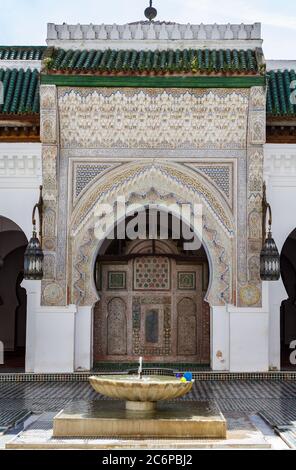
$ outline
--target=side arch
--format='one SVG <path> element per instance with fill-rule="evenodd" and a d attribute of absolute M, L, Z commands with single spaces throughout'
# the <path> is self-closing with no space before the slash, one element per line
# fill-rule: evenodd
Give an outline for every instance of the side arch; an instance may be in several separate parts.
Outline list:
<path fill-rule="evenodd" d="M 283 369 L 296 369 L 295 365 L 291 364 L 290 359 L 290 355 L 292 351 L 290 348 L 291 343 L 295 340 L 296 336 L 296 229 L 291 232 L 285 242 L 281 254 L 281 272 L 282 278 L 287 294 L 288 298 L 282 301 L 281 308 L 281 365 Z"/>
<path fill-rule="evenodd" d="M 24 261 L 24 255 L 28 241 L 26 236 L 22 229 L 12 220 L 0 215 L 0 332 L 6 354 L 5 361 L 5 366 L 10 368 L 10 360 L 12 364 L 16 364 L 22 369 L 24 368 L 25 358 L 26 336 L 27 298 L 25 289 L 20 286 L 23 279 Z"/>

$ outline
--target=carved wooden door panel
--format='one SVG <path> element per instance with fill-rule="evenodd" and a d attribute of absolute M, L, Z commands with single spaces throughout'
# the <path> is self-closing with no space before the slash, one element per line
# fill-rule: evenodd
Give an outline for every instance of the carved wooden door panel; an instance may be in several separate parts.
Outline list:
<path fill-rule="evenodd" d="M 116 264 L 102 265 L 101 279 L 100 300 L 95 308 L 94 323 L 94 362 L 105 361 L 120 361 L 124 362 L 135 361 L 137 357 L 144 356 L 146 362 L 160 362 L 209 363 L 209 308 L 203 300 L 205 292 L 203 286 L 203 265 L 177 264 L 175 260 L 164 256 L 139 256 L 125 264 Z"/>
<path fill-rule="evenodd" d="M 100 281 L 100 301 L 96 304 L 94 314 L 94 362 L 105 361 L 127 361 L 132 355 L 130 340 L 131 334 L 131 283 L 128 264 L 116 265 L 109 264 L 101 266 Z"/>
<path fill-rule="evenodd" d="M 204 300 L 208 286 L 208 264 L 180 264 L 176 263 L 173 279 L 174 302 L 173 337 L 174 350 L 179 362 L 203 364 L 210 365 L 210 308 L 208 303 Z"/>
<path fill-rule="evenodd" d="M 202 265 L 180 264 L 176 263 L 173 278 L 173 303 L 172 338 L 173 352 L 178 362 L 187 363 L 202 363 L 201 355 L 202 343 L 202 331 L 203 315 L 202 311 L 203 295 Z"/>
<path fill-rule="evenodd" d="M 147 361 L 157 361 L 169 356 L 171 351 L 170 337 L 171 319 L 171 300 L 170 296 L 161 295 L 157 292 L 150 292 L 134 295 L 133 300 L 133 353 L 137 356 L 144 356 Z"/>
<path fill-rule="evenodd" d="M 196 304 L 194 300 L 185 296 L 183 299 L 178 302 L 177 309 L 177 356 L 197 356 L 197 330 L 198 326 L 197 324 L 198 320 L 197 319 Z"/>
<path fill-rule="evenodd" d="M 122 356 L 127 354 L 127 324 L 126 309 L 126 305 L 123 299 L 117 297 L 110 300 L 107 307 L 107 354 L 110 356 Z"/>

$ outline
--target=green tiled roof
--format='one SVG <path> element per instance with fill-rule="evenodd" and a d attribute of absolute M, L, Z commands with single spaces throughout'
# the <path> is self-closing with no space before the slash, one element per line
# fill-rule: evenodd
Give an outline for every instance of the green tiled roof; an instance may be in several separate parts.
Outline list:
<path fill-rule="evenodd" d="M 295 81 L 296 84 L 296 74 L 294 70 L 290 71 L 286 70 L 284 71 L 272 71 L 268 72 L 268 82 L 267 105 L 267 115 L 271 117 L 296 117 L 296 105 L 293 105 L 291 101 L 292 90 L 291 87 L 291 82 Z"/>
<path fill-rule="evenodd" d="M 133 75 L 146 74 L 158 74 L 169 73 L 177 75 L 188 73 L 189 74 L 242 74 L 247 75 L 254 74 L 258 74 L 258 65 L 255 52 L 251 50 L 244 51 L 240 50 L 177 50 L 155 51 L 115 50 L 108 50 L 104 51 L 96 50 L 72 50 L 54 49 L 46 60 L 46 65 L 48 73 L 60 73 L 83 74 L 91 73 L 96 74 L 110 74 L 114 75 L 119 74 Z"/>
<path fill-rule="evenodd" d="M 0 69 L 0 81 L 3 82 L 4 88 L 4 104 L 0 106 L 0 114 L 22 115 L 23 114 L 36 114 L 40 112 L 39 83 L 39 74 L 38 70 L 27 70 L 19 69 L 21 70 L 13 69 Z"/>
<path fill-rule="evenodd" d="M 0 46 L 0 60 L 42 60 L 44 53 L 46 50 L 46 46 Z"/>

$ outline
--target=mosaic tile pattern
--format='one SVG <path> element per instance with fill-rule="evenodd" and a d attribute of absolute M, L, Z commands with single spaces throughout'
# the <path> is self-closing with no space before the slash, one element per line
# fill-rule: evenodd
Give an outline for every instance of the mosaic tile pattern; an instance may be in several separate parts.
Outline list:
<path fill-rule="evenodd" d="M 170 290 L 170 264 L 169 259 L 164 258 L 160 257 L 142 257 L 136 259 L 134 263 L 134 290 Z"/>
<path fill-rule="evenodd" d="M 77 198 L 87 185 L 97 176 L 103 172 L 113 167 L 114 165 L 103 164 L 99 164 L 80 164 L 76 166 L 75 171 L 75 177 L 76 175 L 75 184 L 75 197 Z"/>
<path fill-rule="evenodd" d="M 194 272 L 178 272 L 178 289 L 181 290 L 195 290 L 196 288 L 196 273 Z"/>
<path fill-rule="evenodd" d="M 108 289 L 126 289 L 126 272 L 108 272 Z"/>
<path fill-rule="evenodd" d="M 296 381 L 287 382 L 281 381 L 276 382 L 247 380 L 243 381 L 210 381 L 196 382 L 191 393 L 181 400 L 200 401 L 216 401 L 223 412 L 238 412 L 254 414 L 259 414 L 273 426 L 295 425 L 296 419 Z M 73 402 L 96 400 L 103 398 L 95 393 L 88 383 L 76 382 L 72 383 L 60 382 L 36 382 L 24 383 L 7 382 L 0 384 L 0 411 L 12 410 L 13 412 L 29 410 L 34 413 L 57 412 Z"/>
<path fill-rule="evenodd" d="M 210 372 L 208 366 L 196 366 L 192 364 L 175 364 L 155 363 L 145 367 L 144 374 L 166 374 L 168 370 L 174 370 L 174 372 L 192 370 L 195 381 L 226 381 L 226 382 L 251 380 L 256 381 L 283 382 L 296 381 L 296 372 L 273 372 L 249 373 Z M 21 383 L 38 382 L 87 382 L 90 372 L 82 372 L 54 374 L 14 373 L 4 373 L 0 374 L 0 383 L 11 382 Z M 113 374 L 127 372 L 131 369 L 135 368 L 135 363 L 127 363 L 115 364 L 110 362 L 101 364 L 92 372 L 92 375 L 109 374 Z M 172 369 L 167 369 L 169 367 Z"/>
<path fill-rule="evenodd" d="M 276 431 L 286 444 L 292 449 L 296 449 L 296 425 L 294 426 L 282 426 L 277 428 Z"/>
<path fill-rule="evenodd" d="M 4 432 L 8 430 L 10 428 L 15 426 L 20 422 L 24 420 L 29 416 L 30 416 L 31 412 L 27 410 L 9 409 L 2 409 L 2 405 L 0 408 L 0 432 Z"/>
<path fill-rule="evenodd" d="M 230 167 L 228 166 L 214 166 L 208 165 L 210 166 L 198 166 L 198 170 L 205 174 L 207 176 L 214 181 L 219 188 L 228 198 L 230 197 L 231 183 L 231 178 Z"/>

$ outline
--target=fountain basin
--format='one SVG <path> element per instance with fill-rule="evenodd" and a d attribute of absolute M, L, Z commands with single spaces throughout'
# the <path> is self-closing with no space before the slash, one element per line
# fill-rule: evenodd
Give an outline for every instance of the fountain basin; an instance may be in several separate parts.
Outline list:
<path fill-rule="evenodd" d="M 174 377 L 160 376 L 145 376 L 141 378 L 124 375 L 120 376 L 94 376 L 89 379 L 90 383 L 96 392 L 113 399 L 122 400 L 126 402 L 126 409 L 132 411 L 153 411 L 156 407 L 157 401 L 171 400 L 182 397 L 191 391 L 194 382 L 182 382 Z"/>

